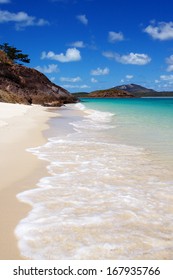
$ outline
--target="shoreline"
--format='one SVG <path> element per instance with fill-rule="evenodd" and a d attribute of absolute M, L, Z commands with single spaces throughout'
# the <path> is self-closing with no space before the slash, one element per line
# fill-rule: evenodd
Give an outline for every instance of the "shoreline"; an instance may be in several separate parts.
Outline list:
<path fill-rule="evenodd" d="M 47 164 L 43 160 L 39 160 L 35 155 L 26 151 L 27 148 L 43 145 L 47 140 L 44 132 L 49 129 L 48 121 L 53 117 L 57 117 L 59 113 L 51 111 L 46 108 L 36 105 L 32 106 L 15 104 L 0 103 L 0 110 L 1 114 L 0 125 L 0 155 L 1 153 L 0 162 L 1 177 L 0 194 L 0 219 L 1 223 L 0 236 L 1 234 L 0 243 L 0 260 L 10 260 L 25 259 L 20 253 L 17 244 L 17 239 L 14 232 L 15 228 L 20 220 L 26 216 L 31 209 L 31 206 L 21 202 L 16 197 L 16 195 L 21 192 L 35 187 L 39 179 L 44 176 L 48 172 L 46 169 Z"/>
<path fill-rule="evenodd" d="M 171 229 L 168 225 L 170 214 L 172 210 L 171 176 L 166 167 L 162 169 L 162 164 L 159 160 L 158 165 L 153 162 L 154 157 L 135 146 L 118 143 L 116 137 L 112 139 L 105 129 L 105 118 L 101 118 L 91 110 L 89 118 L 83 119 L 84 111 L 70 106 L 61 107 L 60 111 L 37 106 L 33 106 L 29 111 L 21 112 L 21 116 L 15 116 L 10 123 L 7 117 L 8 127 L 3 124 L 4 120 L 0 119 L 0 131 L 2 135 L 0 138 L 3 160 L 8 159 L 6 163 L 6 172 L 3 172 L 1 164 L 2 157 L 0 163 L 0 169 L 4 178 L 8 183 L 0 186 L 0 212 L 3 228 L 3 236 L 0 240 L 1 251 L 0 258 L 5 259 L 31 260 L 42 259 L 66 259 L 68 253 L 70 258 L 99 258 L 100 253 L 97 249 L 107 237 L 103 231 L 107 226 L 112 232 L 116 230 L 116 223 L 111 212 L 116 214 L 120 223 L 119 236 L 110 241 L 109 247 L 103 250 L 104 258 L 114 258 L 120 254 L 124 259 L 128 259 L 124 241 L 129 231 L 133 233 L 128 247 L 129 253 L 134 247 L 134 252 L 130 258 L 141 259 L 167 259 L 172 257 L 170 249 L 171 238 L 165 240 L 165 233 L 163 228 L 167 228 L 167 235 L 171 235 Z M 90 245 L 88 248 L 88 233 L 90 233 L 92 247 L 96 245 L 96 250 L 90 252 Z M 95 132 L 95 125 L 100 128 L 103 122 L 103 135 Z M 20 195 L 20 199 L 28 203 L 23 203 L 16 199 L 16 195 L 26 190 L 30 191 Z M 15 228 L 19 239 L 20 253 L 17 245 L 17 239 L 14 232 Z M 144 210 L 150 206 L 149 211 L 141 211 L 140 205 L 144 205 Z M 121 241 L 120 252 L 114 246 Z M 46 152 L 42 146 L 50 140 L 50 145 L 46 146 Z M 111 159 L 111 165 L 108 176 L 107 166 Z M 47 184 L 53 187 L 49 193 L 49 188 L 45 189 Z M 102 234 L 101 238 L 96 234 L 98 229 Z M 101 196 L 96 195 L 103 192 L 103 185 L 106 190 Z M 53 161 L 52 169 L 47 163 Z M 126 235 L 124 229 L 125 224 L 128 230 Z M 138 238 L 136 238 L 136 227 L 137 223 Z M 143 243 L 143 235 L 148 241 Z M 101 182 L 93 185 L 93 177 L 96 182 Z M 112 194 L 116 191 L 118 195 L 113 197 Z M 48 175 L 50 180 L 43 181 Z M 140 243 L 143 251 L 138 250 Z M 60 246 L 59 254 L 55 249 Z M 30 152 L 26 152 L 27 148 L 31 148 Z M 85 252 L 80 244 L 84 244 Z M 98 146 L 98 136 L 101 138 Z M 42 177 L 43 185 L 39 182 Z M 127 161 L 129 169 L 125 167 Z M 71 232 L 75 233 L 71 239 Z M 18 138 L 15 137 L 16 129 Z M 62 164 L 56 164 L 56 160 Z M 54 233 L 58 231 L 58 237 Z M 156 219 L 160 222 L 155 224 Z M 24 219 L 23 223 L 18 223 Z M 82 228 L 80 222 L 84 224 Z M 114 186 L 118 186 L 116 190 Z"/>
<path fill-rule="evenodd" d="M 50 119 L 50 128 L 48 132 L 49 145 L 39 147 L 33 150 L 37 156 L 48 160 L 50 176 L 41 179 L 37 188 L 21 194 L 20 199 L 33 205 L 33 209 L 18 226 L 16 233 L 20 240 L 19 246 L 23 255 L 34 260 L 100 259 L 100 254 L 103 259 L 167 259 L 172 258 L 171 249 L 171 228 L 169 227 L 172 204 L 171 182 L 168 178 L 168 170 L 162 167 L 162 163 L 153 161 L 152 153 L 142 148 L 118 142 L 116 126 L 113 127 L 115 134 L 105 128 L 112 128 L 109 124 L 114 124 L 109 111 L 103 110 L 104 114 L 100 111 L 94 110 L 86 110 L 79 105 L 61 109 L 61 117 Z M 124 131 L 127 131 L 128 125 L 124 122 Z M 111 235 L 105 232 L 106 227 Z M 130 237 L 130 243 L 125 242 Z M 72 110 L 79 107 L 81 110 Z M 55 135 L 49 136 L 53 131 Z M 82 118 L 84 113 L 87 118 Z M 119 232 L 115 237 L 114 232 Z"/>

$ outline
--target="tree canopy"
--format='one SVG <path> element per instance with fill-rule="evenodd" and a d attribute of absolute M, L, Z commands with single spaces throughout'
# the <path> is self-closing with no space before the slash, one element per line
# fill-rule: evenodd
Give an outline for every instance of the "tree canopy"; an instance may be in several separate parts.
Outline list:
<path fill-rule="evenodd" d="M 7 43 L 4 43 L 0 45 L 0 50 L 4 51 L 9 59 L 14 63 L 16 63 L 20 64 L 20 62 L 27 63 L 31 62 L 30 61 L 30 59 L 29 59 L 27 54 L 23 54 L 22 51 L 23 50 L 20 50 L 13 46 L 11 46 Z"/>

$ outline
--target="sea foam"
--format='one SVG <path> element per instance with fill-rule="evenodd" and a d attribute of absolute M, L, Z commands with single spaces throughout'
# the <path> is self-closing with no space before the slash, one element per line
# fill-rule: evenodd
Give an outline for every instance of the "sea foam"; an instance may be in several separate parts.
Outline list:
<path fill-rule="evenodd" d="M 19 240 L 18 244 L 21 252 L 25 257 L 35 259 L 138 259 L 147 257 L 149 259 L 173 257 L 171 249 L 173 236 L 171 223 L 173 199 L 173 183 L 162 180 L 167 176 L 167 171 L 160 166 L 153 165 L 150 153 L 142 148 L 117 143 L 108 132 L 115 128 L 116 118 L 114 114 L 86 109 L 81 103 L 74 106 L 68 106 L 68 110 L 83 110 L 85 115 L 82 120 L 70 123 L 75 128 L 74 132 L 63 137 L 60 135 L 50 138 L 48 143 L 42 146 L 28 150 L 38 157 L 47 161 L 50 175 L 40 180 L 37 188 L 17 194 L 18 199 L 32 205 L 32 209 L 26 218 L 19 222 L 15 232 Z"/>

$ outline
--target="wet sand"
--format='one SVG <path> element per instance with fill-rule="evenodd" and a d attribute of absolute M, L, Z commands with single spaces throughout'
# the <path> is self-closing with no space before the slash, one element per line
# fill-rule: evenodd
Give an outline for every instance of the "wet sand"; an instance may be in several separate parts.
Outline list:
<path fill-rule="evenodd" d="M 33 155 L 25 150 L 28 148 L 38 146 L 46 142 L 46 138 L 42 134 L 48 127 L 47 121 L 52 117 L 57 116 L 53 111 L 47 111 L 46 108 L 39 106 L 32 106 L 13 104 L 0 103 L 0 225 L 0 260 L 12 260 L 23 259 L 17 247 L 17 240 L 14 233 L 14 229 L 20 220 L 25 217 L 30 209 L 29 205 L 20 202 L 16 197 L 18 193 L 27 189 L 34 188 L 40 177 L 46 173 L 46 162 L 38 159 Z"/>

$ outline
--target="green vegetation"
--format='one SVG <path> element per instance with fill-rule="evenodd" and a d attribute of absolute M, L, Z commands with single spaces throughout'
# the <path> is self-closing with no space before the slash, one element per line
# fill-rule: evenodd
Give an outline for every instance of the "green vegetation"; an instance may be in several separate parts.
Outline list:
<path fill-rule="evenodd" d="M 0 50 L 2 50 L 13 63 L 22 64 L 19 62 L 28 63 L 30 62 L 30 59 L 29 59 L 27 54 L 23 54 L 22 51 L 23 50 L 20 50 L 13 46 L 11 46 L 7 43 L 2 43 L 4 44 L 0 45 Z"/>

